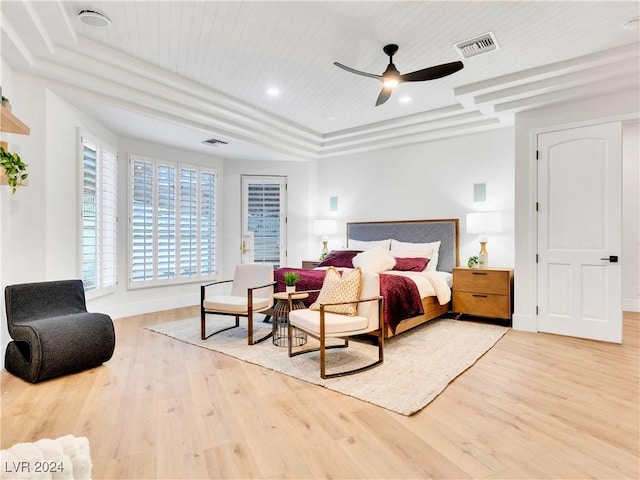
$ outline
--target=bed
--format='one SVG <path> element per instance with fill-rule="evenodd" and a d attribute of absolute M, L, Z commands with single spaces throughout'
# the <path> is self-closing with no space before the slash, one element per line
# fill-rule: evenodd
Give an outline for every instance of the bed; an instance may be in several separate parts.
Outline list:
<path fill-rule="evenodd" d="M 437 219 L 435 220 L 419 220 L 356 222 L 347 223 L 347 248 L 354 250 L 365 250 L 376 241 L 395 240 L 394 246 L 440 242 L 437 258 L 433 258 L 427 277 L 447 278 L 450 299 L 451 275 L 454 267 L 459 266 L 459 250 L 458 219 Z M 450 310 L 450 300 L 442 305 L 443 295 L 430 294 L 423 296 L 424 288 L 420 288 L 420 294 L 418 299 L 401 296 L 417 287 L 405 288 L 409 285 L 391 288 L 385 287 L 392 279 L 394 284 L 397 280 L 388 277 L 398 277 L 415 278 L 413 273 L 397 272 L 381 272 L 381 293 L 385 298 L 385 304 L 406 304 L 415 310 L 408 310 L 398 319 L 394 319 L 395 310 L 385 316 L 385 338 L 390 338 L 428 321 L 441 316 Z M 275 276 L 278 290 L 284 290 L 283 275 L 286 271 L 295 270 L 300 276 L 298 290 L 312 289 L 321 286 L 324 266 L 318 269 L 310 270 L 283 268 L 277 270 Z M 415 302 L 421 303 L 421 309 L 416 308 Z M 390 247 L 392 255 L 397 251 Z M 413 301 L 413 306 L 409 305 Z"/>

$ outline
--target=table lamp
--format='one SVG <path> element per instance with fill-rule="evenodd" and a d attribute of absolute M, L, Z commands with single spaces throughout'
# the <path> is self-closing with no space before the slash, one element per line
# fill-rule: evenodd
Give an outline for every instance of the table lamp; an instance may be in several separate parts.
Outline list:
<path fill-rule="evenodd" d="M 466 231 L 470 234 L 479 234 L 480 251 L 478 256 L 480 269 L 485 269 L 489 267 L 488 253 L 486 247 L 488 240 L 488 233 L 497 233 L 501 231 L 501 216 L 500 212 L 473 212 L 466 214 Z"/>
<path fill-rule="evenodd" d="M 328 253 L 328 245 L 329 235 L 335 234 L 337 230 L 337 224 L 336 220 L 330 219 L 318 219 L 313 221 L 313 233 L 318 236 L 322 237 L 323 246 L 321 254 L 319 259 L 322 260 L 325 258 Z"/>

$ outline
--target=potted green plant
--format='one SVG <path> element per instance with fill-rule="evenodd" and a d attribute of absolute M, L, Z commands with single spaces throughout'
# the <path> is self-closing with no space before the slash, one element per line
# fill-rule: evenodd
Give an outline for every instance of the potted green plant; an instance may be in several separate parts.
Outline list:
<path fill-rule="evenodd" d="M 297 273 L 293 272 L 285 272 L 283 278 L 284 278 L 285 286 L 286 293 L 295 292 L 295 286 L 298 280 L 299 280 L 299 276 Z"/>
<path fill-rule="evenodd" d="M 7 179 L 7 183 L 12 190 L 12 194 L 15 194 L 17 189 L 28 177 L 26 170 L 27 165 L 23 162 L 18 154 L 8 152 L 4 147 L 0 146 L 0 165 Z"/>
<path fill-rule="evenodd" d="M 2 97 L 2 105 L 9 111 L 11 111 L 11 105 L 10 101 L 7 97 L 3 96 Z"/>
<path fill-rule="evenodd" d="M 477 256 L 470 256 L 468 260 L 468 264 L 467 264 L 469 268 L 478 268 L 479 266 L 479 257 Z"/>

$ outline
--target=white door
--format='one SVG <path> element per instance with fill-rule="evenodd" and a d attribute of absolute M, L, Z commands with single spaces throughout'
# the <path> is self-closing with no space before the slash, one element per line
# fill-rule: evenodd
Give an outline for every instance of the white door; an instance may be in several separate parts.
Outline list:
<path fill-rule="evenodd" d="M 250 235 L 252 239 L 251 262 L 272 264 L 276 268 L 286 264 L 286 177 L 280 176 L 264 176 L 242 175 L 242 222 L 243 242 Z M 245 258 L 243 253 L 243 263 L 247 263 Z"/>
<path fill-rule="evenodd" d="M 620 343 L 622 339 L 621 247 L 622 178 L 621 123 L 608 123 L 541 134 L 538 138 L 538 331 Z"/>

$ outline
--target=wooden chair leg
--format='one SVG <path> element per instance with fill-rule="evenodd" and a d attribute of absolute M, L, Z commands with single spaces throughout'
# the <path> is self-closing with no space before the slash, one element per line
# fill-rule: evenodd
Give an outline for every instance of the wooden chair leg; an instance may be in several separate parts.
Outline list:
<path fill-rule="evenodd" d="M 235 324 L 231 326 L 220 329 L 206 336 L 206 312 L 202 311 L 201 316 L 201 340 L 205 340 L 210 337 L 219 333 L 235 328 L 239 327 L 239 316 L 235 316 Z"/>

